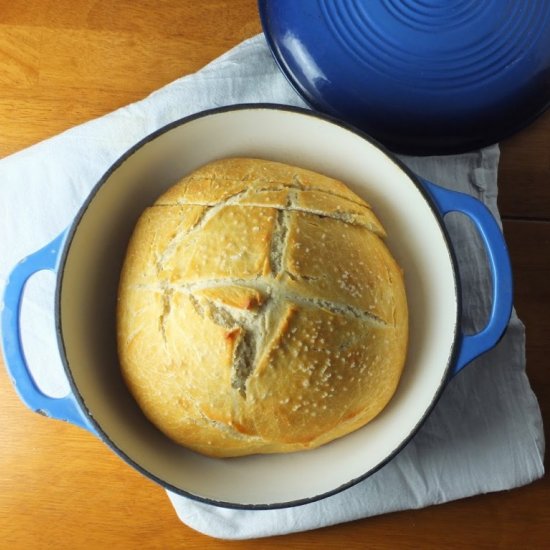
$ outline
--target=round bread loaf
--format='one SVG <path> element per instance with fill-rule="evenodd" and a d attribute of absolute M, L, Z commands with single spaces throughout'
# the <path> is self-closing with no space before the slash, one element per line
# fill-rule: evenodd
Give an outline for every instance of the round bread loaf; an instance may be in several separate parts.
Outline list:
<path fill-rule="evenodd" d="M 291 452 L 313 448 L 358 429 L 379 414 L 394 394 L 404 366 L 408 333 L 407 305 L 402 273 L 384 243 L 385 231 L 369 205 L 340 182 L 307 170 L 265 160 L 235 158 L 210 163 L 178 182 L 141 215 L 131 239 L 121 276 L 117 316 L 118 347 L 123 376 L 133 396 L 149 420 L 174 441 L 206 455 L 222 457 L 261 453 Z"/>

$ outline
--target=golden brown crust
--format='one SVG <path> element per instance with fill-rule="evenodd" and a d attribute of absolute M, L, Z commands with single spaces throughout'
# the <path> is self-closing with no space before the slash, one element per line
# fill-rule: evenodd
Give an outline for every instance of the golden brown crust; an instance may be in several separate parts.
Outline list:
<path fill-rule="evenodd" d="M 363 426 L 382 410 L 395 392 L 405 361 L 408 330 L 407 306 L 402 273 L 382 240 L 385 231 L 369 205 L 340 182 L 309 171 L 274 162 L 252 159 L 226 159 L 204 166 L 169 189 L 141 216 L 130 242 L 121 277 L 117 317 L 118 346 L 123 375 L 134 397 L 148 418 L 169 437 L 190 448 L 212 456 L 236 456 L 255 453 L 289 452 L 316 447 Z"/>

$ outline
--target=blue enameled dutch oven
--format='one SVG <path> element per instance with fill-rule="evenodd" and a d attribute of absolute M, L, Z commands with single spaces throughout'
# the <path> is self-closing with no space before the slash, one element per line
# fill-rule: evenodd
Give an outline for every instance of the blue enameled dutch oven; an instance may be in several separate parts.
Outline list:
<path fill-rule="evenodd" d="M 486 207 L 475 198 L 445 189 L 415 176 L 387 151 L 364 134 L 337 120 L 308 111 L 280 106 L 257 104 L 215 109 L 174 122 L 137 144 L 113 165 L 95 187 L 70 228 L 15 267 L 6 286 L 2 316 L 2 333 L 5 362 L 15 386 L 26 406 L 51 417 L 72 422 L 97 435 L 126 462 L 171 491 L 220 506 L 257 509 L 285 507 L 321 499 L 365 479 L 399 452 L 423 423 L 450 379 L 479 355 L 496 345 L 507 325 L 512 307 L 512 283 L 509 259 L 501 231 Z M 170 441 L 147 421 L 125 387 L 119 370 L 115 333 L 115 308 L 119 275 L 129 236 L 140 213 L 178 179 L 211 160 L 231 156 L 247 156 L 286 162 L 339 178 L 371 203 L 388 232 L 388 245 L 404 270 L 410 311 L 410 343 L 405 370 L 397 392 L 385 410 L 364 428 L 320 448 L 308 452 L 227 459 L 204 458 Z M 43 395 L 30 374 L 22 348 L 19 318 L 23 290 L 29 277 L 42 269 L 57 273 L 55 316 L 59 347 L 72 392 L 60 400 Z M 461 331 L 461 292 L 452 247 L 442 219 L 450 211 L 459 211 L 469 216 L 478 229 L 487 251 L 493 287 L 491 316 L 482 332 L 466 336 Z"/>

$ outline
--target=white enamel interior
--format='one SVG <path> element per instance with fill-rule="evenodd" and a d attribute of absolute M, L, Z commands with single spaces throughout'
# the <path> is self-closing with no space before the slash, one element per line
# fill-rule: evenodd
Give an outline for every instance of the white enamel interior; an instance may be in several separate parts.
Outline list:
<path fill-rule="evenodd" d="M 144 145 L 117 168 L 99 190 L 82 217 L 68 251 L 61 288 L 61 328 L 68 365 L 86 406 L 109 439 L 136 464 L 169 485 L 198 497 L 240 505 L 271 505 L 312 498 L 333 490 L 372 470 L 396 450 L 424 417 L 442 383 L 454 341 L 457 301 L 452 262 L 440 226 L 422 195 L 405 172 L 376 147 L 349 130 L 316 117 L 277 109 L 258 108 L 220 112 L 195 119 L 170 130 Z M 146 421 L 121 381 L 115 343 L 115 306 L 118 278 L 127 240 L 141 211 L 175 181 L 206 162 L 228 156 L 249 156 L 281 161 L 314 170 L 341 179 L 372 204 L 389 233 L 388 244 L 405 273 L 410 312 L 410 343 L 406 368 L 395 397 L 379 417 L 359 431 L 316 450 L 302 453 L 211 460 L 173 444 Z"/>

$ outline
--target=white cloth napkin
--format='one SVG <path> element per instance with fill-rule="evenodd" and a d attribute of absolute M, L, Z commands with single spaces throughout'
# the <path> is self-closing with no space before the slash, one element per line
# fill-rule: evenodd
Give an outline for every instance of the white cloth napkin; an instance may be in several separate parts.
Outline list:
<path fill-rule="evenodd" d="M 540 411 L 525 374 L 524 327 L 514 313 L 506 335 L 497 347 L 474 362 L 449 383 L 440 401 L 412 442 L 391 462 L 363 482 L 339 494 L 315 503 L 281 510 L 248 511 L 219 508 L 167 493 L 180 520 L 207 535 L 227 539 L 253 538 L 317 528 L 392 511 L 423 507 L 472 495 L 522 486 L 542 476 L 544 443 Z M 0 283 L 2 287 L 16 262 L 45 244 L 69 225 L 91 188 L 111 164 L 137 141 L 169 122 L 201 110 L 234 103 L 267 102 L 305 106 L 275 65 L 261 34 L 240 45 L 195 74 L 177 80 L 143 100 L 75 128 L 0 161 Z M 43 272 L 31 278 L 25 297 L 22 322 L 25 351 L 38 385 L 50 395 L 60 396 L 69 391 L 56 346 L 53 325 L 53 275 Z M 496 216 L 498 146 L 469 154 L 435 158 L 403 157 L 404 162 L 420 175 L 447 187 L 467 192 L 485 202 Z M 458 214 L 447 219 L 459 260 L 465 299 L 464 326 L 469 330 L 480 330 L 488 308 L 489 281 L 483 258 L 484 252 L 470 223 Z"/>

